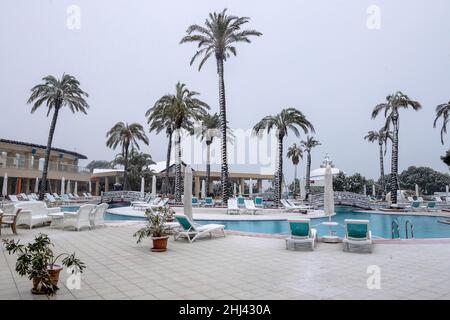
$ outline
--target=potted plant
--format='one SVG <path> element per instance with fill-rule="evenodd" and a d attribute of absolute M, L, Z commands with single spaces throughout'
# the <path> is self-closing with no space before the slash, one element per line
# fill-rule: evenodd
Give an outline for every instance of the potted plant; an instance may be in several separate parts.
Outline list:
<path fill-rule="evenodd" d="M 82 273 L 85 268 L 85 264 L 74 256 L 76 254 L 61 253 L 55 257 L 52 248 L 54 246 L 47 234 L 40 234 L 34 238 L 34 242 L 26 245 L 20 244 L 20 239 L 16 242 L 13 240 L 3 240 L 6 251 L 10 254 L 17 254 L 16 271 L 22 276 L 27 275 L 33 283 L 32 294 L 44 294 L 51 295 L 55 294 L 58 289 L 59 274 L 63 267 L 61 266 L 73 267 L 72 273 L 77 271 Z M 55 263 L 63 256 L 66 256 L 61 262 L 62 266 Z"/>
<path fill-rule="evenodd" d="M 146 210 L 145 214 L 148 220 L 147 225 L 136 232 L 133 236 L 138 237 L 137 244 L 141 243 L 142 239 L 146 237 L 152 237 L 153 243 L 153 248 L 151 248 L 151 251 L 158 252 L 163 252 L 167 250 L 167 244 L 170 232 L 170 228 L 166 224 L 167 220 L 170 216 L 170 208 L 162 207 L 154 211 L 149 209 Z"/>

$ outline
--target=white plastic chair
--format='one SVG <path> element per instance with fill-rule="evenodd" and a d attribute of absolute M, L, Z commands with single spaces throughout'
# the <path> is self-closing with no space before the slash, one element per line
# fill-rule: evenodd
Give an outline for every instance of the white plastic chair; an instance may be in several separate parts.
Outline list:
<path fill-rule="evenodd" d="M 92 210 L 90 219 L 90 223 L 91 227 L 95 227 L 94 228 L 100 225 L 105 225 L 104 218 L 104 214 L 107 209 L 108 209 L 109 205 L 107 203 L 103 203 L 98 205 L 97 205 L 94 210 Z"/>
<path fill-rule="evenodd" d="M 86 204 L 81 206 L 77 212 L 64 212 L 64 218 L 63 222 L 64 228 L 69 227 L 74 227 L 78 232 L 82 227 L 86 226 L 90 228 L 91 228 L 90 217 L 91 217 L 91 213 L 96 207 L 96 205 L 90 204 Z"/>

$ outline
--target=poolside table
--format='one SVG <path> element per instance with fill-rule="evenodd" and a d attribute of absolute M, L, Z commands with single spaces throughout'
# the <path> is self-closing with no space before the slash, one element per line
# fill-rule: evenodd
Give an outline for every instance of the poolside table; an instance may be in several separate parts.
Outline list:
<path fill-rule="evenodd" d="M 63 228 L 64 216 L 64 212 L 56 212 L 52 213 L 48 213 L 47 215 L 52 218 L 50 226 L 52 228 Z"/>
<path fill-rule="evenodd" d="M 335 243 L 339 242 L 339 238 L 336 234 L 336 231 L 332 229 L 340 224 L 336 223 L 338 222 L 329 221 L 325 221 L 327 222 L 322 222 L 322 225 L 328 226 L 329 228 L 329 235 L 326 235 L 322 237 L 322 241 L 326 243 Z"/>

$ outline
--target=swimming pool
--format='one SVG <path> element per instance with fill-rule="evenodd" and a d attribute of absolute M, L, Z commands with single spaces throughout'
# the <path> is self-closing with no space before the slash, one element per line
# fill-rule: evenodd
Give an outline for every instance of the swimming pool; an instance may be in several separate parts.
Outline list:
<path fill-rule="evenodd" d="M 391 239 L 392 235 L 391 231 L 392 221 L 397 220 L 399 224 L 400 234 L 400 238 L 406 238 L 405 224 L 408 219 L 414 225 L 414 238 L 450 238 L 450 225 L 444 224 L 437 222 L 443 217 L 419 216 L 391 215 L 358 212 L 357 209 L 346 207 L 336 207 L 336 215 L 332 217 L 332 221 L 339 223 L 339 226 L 334 228 L 338 236 L 343 237 L 345 232 L 344 226 L 345 224 L 344 219 L 365 219 L 370 221 L 370 226 L 373 238 L 380 238 Z M 273 220 L 266 221 L 262 220 L 258 221 L 226 221 L 196 220 L 200 224 L 215 223 L 224 224 L 227 230 L 243 231 L 270 234 L 289 234 L 289 227 L 287 221 Z M 323 236 L 329 234 L 329 227 L 320 224 L 329 218 L 311 219 L 312 226 L 316 228 L 319 236 Z M 410 230 L 409 237 L 411 237 Z"/>
<path fill-rule="evenodd" d="M 372 213 L 360 212 L 355 208 L 338 206 L 336 209 L 336 215 L 332 217 L 332 221 L 336 222 L 340 225 L 334 228 L 338 236 L 344 237 L 344 219 L 364 219 L 369 220 L 373 238 L 380 238 L 391 239 L 391 227 L 394 220 L 398 221 L 400 232 L 400 238 L 406 239 L 405 224 L 408 219 L 414 226 L 414 238 L 450 238 L 450 225 L 437 222 L 443 217 L 402 215 L 392 215 Z M 227 230 L 268 234 L 279 234 L 283 235 L 289 233 L 289 227 L 287 221 L 283 220 L 204 220 L 195 220 L 200 224 L 216 223 L 225 225 Z M 328 221 L 328 217 L 327 218 L 312 219 L 312 226 L 316 228 L 319 236 L 323 236 L 328 234 L 329 230 L 327 226 L 321 225 L 322 222 Z M 105 215 L 105 220 L 127 220 L 144 221 L 146 218 L 115 215 L 107 212 Z"/>

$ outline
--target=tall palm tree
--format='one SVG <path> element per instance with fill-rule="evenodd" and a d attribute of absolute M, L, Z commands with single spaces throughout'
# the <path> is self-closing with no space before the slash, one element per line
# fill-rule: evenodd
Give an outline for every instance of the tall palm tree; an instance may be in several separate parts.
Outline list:
<path fill-rule="evenodd" d="M 212 114 L 206 113 L 201 120 L 201 129 L 197 135 L 203 140 L 205 140 L 206 146 L 206 195 L 209 196 L 210 192 L 210 148 L 213 141 L 214 137 L 220 137 L 220 116 L 216 113 Z"/>
<path fill-rule="evenodd" d="M 447 133 L 447 126 L 449 119 L 450 106 L 450 102 L 442 104 L 441 104 L 436 107 L 436 117 L 434 121 L 433 127 L 436 128 L 437 121 L 442 117 L 443 121 L 440 134 L 441 138 L 441 143 L 444 144 L 443 135 Z"/>
<path fill-rule="evenodd" d="M 68 74 L 63 74 L 62 78 L 60 79 L 50 75 L 43 78 L 43 83 L 35 86 L 31 89 L 31 95 L 27 102 L 29 104 L 34 103 L 30 113 L 34 113 L 44 102 L 48 110 L 47 113 L 47 117 L 53 110 L 53 115 L 48 136 L 47 145 L 45 153 L 45 158 L 39 194 L 39 199 L 43 201 L 46 190 L 49 160 L 52 143 L 58 117 L 60 111 L 63 107 L 67 107 L 73 112 L 71 113 L 80 112 L 86 114 L 89 106 L 85 99 L 88 97 L 88 94 L 81 89 L 79 81 L 74 77 Z"/>
<path fill-rule="evenodd" d="M 164 112 L 172 122 L 175 135 L 175 200 L 181 203 L 181 149 L 180 145 L 181 141 L 181 130 L 185 129 L 191 134 L 193 133 L 194 121 L 200 121 L 210 108 L 208 104 L 197 98 L 200 94 L 194 91 L 190 91 L 185 84 L 178 82 L 176 85 L 176 89 L 175 94 L 167 94 L 160 98 L 151 109 L 146 112 L 149 114 Z"/>
<path fill-rule="evenodd" d="M 306 177 L 306 183 L 305 187 L 306 191 L 306 198 L 307 198 L 310 192 L 310 182 L 311 162 L 311 153 L 312 149 L 322 144 L 312 136 L 307 136 L 306 140 L 302 140 L 300 143 L 304 150 L 307 154 L 307 158 Z"/>
<path fill-rule="evenodd" d="M 206 150 L 206 193 L 208 197 L 210 193 L 210 162 L 210 148 L 213 141 L 215 137 L 220 137 L 220 116 L 216 113 L 213 114 L 207 113 L 201 118 L 201 127 L 196 136 L 205 141 L 207 149 Z M 233 142 L 234 136 L 230 128 L 227 125 L 227 140 Z"/>
<path fill-rule="evenodd" d="M 303 150 L 295 143 L 290 147 L 288 148 L 287 157 L 292 159 L 292 162 L 294 166 L 294 193 L 298 193 L 297 178 L 297 168 L 301 158 L 302 160 L 303 158 Z"/>
<path fill-rule="evenodd" d="M 191 42 L 198 43 L 198 50 L 189 63 L 192 65 L 196 59 L 202 56 L 198 69 L 200 71 L 204 63 L 213 55 L 216 59 L 217 71 L 219 78 L 219 99 L 221 126 L 221 134 L 222 138 L 221 143 L 222 162 L 221 167 L 222 200 L 226 205 L 229 195 L 227 151 L 227 130 L 225 89 L 224 78 L 224 63 L 232 54 L 236 57 L 237 51 L 235 45 L 241 42 L 251 43 L 249 36 L 262 36 L 260 32 L 253 30 L 241 30 L 242 26 L 249 22 L 250 18 L 246 17 L 239 17 L 227 14 L 226 9 L 219 13 L 210 13 L 203 26 L 195 24 L 188 27 L 186 36 L 181 39 L 180 44 Z"/>
<path fill-rule="evenodd" d="M 398 143 L 399 121 L 399 109 L 406 109 L 410 108 L 417 111 L 421 108 L 421 104 L 417 101 L 411 99 L 400 91 L 397 92 L 386 97 L 386 102 L 377 105 L 372 112 L 372 119 L 375 119 L 381 111 L 384 111 L 386 120 L 384 130 L 389 131 L 392 125 L 392 148 L 391 171 L 391 200 L 393 204 L 397 204 L 397 190 L 399 189 L 398 170 Z"/>
<path fill-rule="evenodd" d="M 166 162 L 165 179 L 163 183 L 162 190 L 165 194 L 171 193 L 170 189 L 169 176 L 169 170 L 171 154 L 172 146 L 172 142 L 174 130 L 174 120 L 172 117 L 171 111 L 168 104 L 164 104 L 155 109 L 155 107 L 148 109 L 145 115 L 147 118 L 147 122 L 150 126 L 150 132 L 155 131 L 157 135 L 164 129 L 168 138 L 168 145 L 166 158 Z"/>
<path fill-rule="evenodd" d="M 275 203 L 279 206 L 281 198 L 283 170 L 283 138 L 288 135 L 288 131 L 292 131 L 297 137 L 301 136 L 298 127 L 304 131 L 304 133 L 308 133 L 309 131 L 314 132 L 314 127 L 306 118 L 301 111 L 294 108 L 285 108 L 278 114 L 274 116 L 266 116 L 252 128 L 255 134 L 261 134 L 266 128 L 269 134 L 272 128 L 276 129 L 276 135 L 278 142 L 278 157 L 276 173 L 274 177 L 275 185 Z"/>
<path fill-rule="evenodd" d="M 378 142 L 380 150 L 379 149 L 380 163 L 380 169 L 381 183 L 382 195 L 384 199 L 385 188 L 384 169 L 384 156 L 386 152 L 386 147 L 383 153 L 383 143 L 387 148 L 387 140 L 391 140 L 392 142 L 392 132 L 390 131 L 385 131 L 383 128 L 378 131 L 369 131 L 367 135 L 363 138 L 366 140 L 371 143 L 376 142 Z"/>
<path fill-rule="evenodd" d="M 121 147 L 121 152 L 123 156 L 124 160 L 124 185 L 123 189 L 127 191 L 129 187 L 128 178 L 128 168 L 130 147 L 134 149 L 140 150 L 139 143 L 137 142 L 141 141 L 148 145 L 149 143 L 148 137 L 146 135 L 144 129 L 142 125 L 137 123 L 133 123 L 129 125 L 122 122 L 118 122 L 107 132 L 106 137 L 108 138 L 106 143 L 107 147 L 112 148 L 114 151 L 119 144 Z"/>

